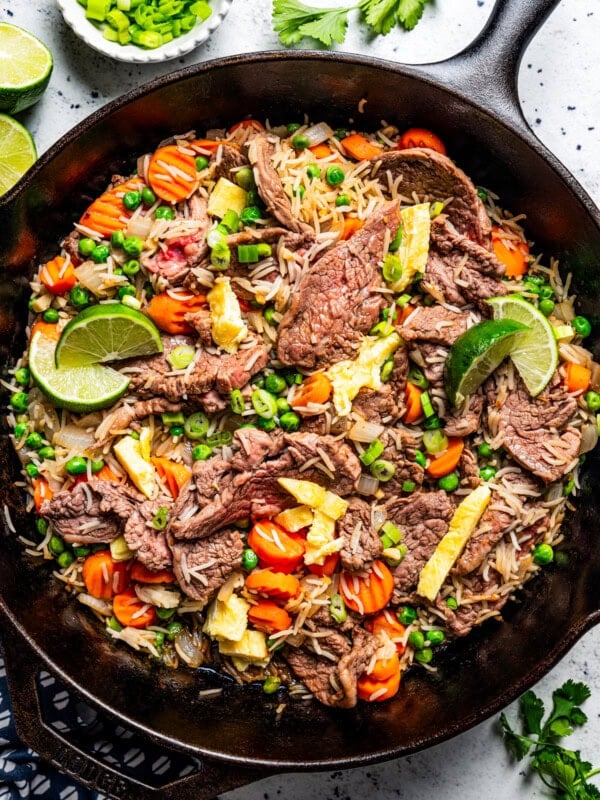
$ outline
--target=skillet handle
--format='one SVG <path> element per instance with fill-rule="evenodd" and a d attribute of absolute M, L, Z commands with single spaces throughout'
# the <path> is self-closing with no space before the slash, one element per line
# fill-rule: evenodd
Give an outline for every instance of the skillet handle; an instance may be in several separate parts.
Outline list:
<path fill-rule="evenodd" d="M 89 789 L 94 789 L 115 800 L 209 800 L 226 791 L 266 777 L 268 770 L 242 768 L 235 764 L 194 758 L 198 765 L 196 771 L 191 774 L 161 785 L 150 785 L 112 767 L 100 756 L 87 752 L 45 721 L 38 691 L 38 677 L 47 667 L 24 637 L 5 614 L 0 613 L 2 621 L 2 643 L 5 654 L 5 664 L 16 729 L 22 741 L 45 760 Z M 165 747 L 161 752 L 168 756 L 178 754 Z"/>
<path fill-rule="evenodd" d="M 472 43 L 459 53 L 444 61 L 420 65 L 417 69 L 426 77 L 432 77 L 446 86 L 465 95 L 476 104 L 493 113 L 503 121 L 524 130 L 530 130 L 522 111 L 518 93 L 518 73 L 520 63 L 528 44 L 561 0 L 497 0 L 485 27 Z"/>

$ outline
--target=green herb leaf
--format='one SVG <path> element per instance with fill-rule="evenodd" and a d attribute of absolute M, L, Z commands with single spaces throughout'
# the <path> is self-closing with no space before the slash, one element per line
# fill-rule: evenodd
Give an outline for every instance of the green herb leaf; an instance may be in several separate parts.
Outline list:
<path fill-rule="evenodd" d="M 296 0 L 274 0 L 273 7 L 273 25 L 282 43 L 287 46 L 296 44 L 304 38 L 308 37 L 316 39 L 326 46 L 330 46 L 334 40 L 340 44 L 344 41 L 348 24 L 348 13 L 354 7 L 320 8 L 306 5 Z"/>
<path fill-rule="evenodd" d="M 361 8 L 365 21 L 373 30 L 376 34 L 387 35 L 396 24 L 398 12 L 398 0 L 364 0 L 361 4 Z"/>
<path fill-rule="evenodd" d="M 541 699 L 536 696 L 532 691 L 527 691 L 520 699 L 520 710 L 524 725 L 525 733 L 529 735 L 534 734 L 539 735 L 541 732 L 541 724 L 544 714 L 544 705 Z"/>
<path fill-rule="evenodd" d="M 421 19 L 425 6 L 428 0 L 398 0 L 398 13 L 397 11 L 398 22 L 408 31 L 413 29 Z"/>
<path fill-rule="evenodd" d="M 566 792 L 572 794 L 574 789 L 574 783 L 576 775 L 575 770 L 572 766 L 566 764 L 560 760 L 556 760 L 540 765 L 539 772 L 553 779 L 559 788 Z"/>
<path fill-rule="evenodd" d="M 501 714 L 500 719 L 502 727 L 505 744 L 510 753 L 519 761 L 529 752 L 532 742 L 526 738 L 515 733 L 512 729 L 505 715 Z"/>

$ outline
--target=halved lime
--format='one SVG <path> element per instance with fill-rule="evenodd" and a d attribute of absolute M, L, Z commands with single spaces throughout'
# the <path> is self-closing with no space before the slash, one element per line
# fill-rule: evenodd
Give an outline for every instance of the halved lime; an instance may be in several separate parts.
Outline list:
<path fill-rule="evenodd" d="M 0 114 L 0 195 L 6 193 L 27 171 L 35 162 L 37 158 L 36 146 L 30 134 L 19 122 L 4 114 Z"/>
<path fill-rule="evenodd" d="M 60 367 L 79 367 L 129 358 L 150 355 L 163 350 L 163 346 L 159 331 L 150 319 L 138 311 L 119 303 L 106 304 L 91 306 L 78 313 L 64 328 L 56 350 L 56 365 Z"/>
<path fill-rule="evenodd" d="M 130 381 L 126 376 L 108 367 L 100 366 L 92 366 L 77 368 L 55 368 L 55 356 L 56 340 L 45 335 L 43 331 L 35 331 L 31 340 L 29 352 L 29 365 L 33 378 L 40 388 L 52 401 L 56 406 L 77 412 L 89 412 L 111 406 L 125 393 Z"/>
<path fill-rule="evenodd" d="M 517 336 L 514 346 L 510 353 L 510 357 L 524 382 L 530 395 L 534 397 L 540 394 L 550 381 L 558 365 L 558 348 L 553 329 L 547 318 L 534 306 L 517 296 L 495 297 L 487 301 L 492 307 L 494 319 L 499 321 L 516 320 L 527 326 L 529 330 Z"/>
<path fill-rule="evenodd" d="M 35 103 L 41 96 L 48 84 L 53 66 L 52 54 L 43 42 L 29 32 L 7 22 L 0 22 L 0 110 L 13 114 L 20 112 Z"/>
<path fill-rule="evenodd" d="M 444 377 L 446 392 L 453 406 L 459 406 L 467 396 L 473 394 L 482 383 L 512 351 L 517 335 L 526 330 L 526 326 L 521 322 L 510 319 L 489 320 L 476 324 L 459 337 L 451 347 L 445 366 Z"/>

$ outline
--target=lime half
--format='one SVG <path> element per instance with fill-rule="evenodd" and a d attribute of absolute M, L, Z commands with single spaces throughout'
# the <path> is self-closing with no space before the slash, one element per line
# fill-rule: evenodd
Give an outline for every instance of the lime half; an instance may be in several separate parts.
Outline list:
<path fill-rule="evenodd" d="M 553 328 L 547 319 L 536 307 L 520 298 L 511 296 L 491 298 L 488 302 L 492 308 L 494 319 L 500 321 L 516 320 L 527 326 L 530 330 L 518 335 L 513 348 L 510 353 L 510 357 L 524 382 L 529 393 L 534 397 L 540 394 L 547 385 L 555 372 L 558 364 L 558 350 Z"/>
<path fill-rule="evenodd" d="M 37 153 L 34 141 L 29 133 L 19 122 L 4 114 L 0 114 L 0 195 L 6 193 L 27 171 L 35 162 L 37 158 Z"/>
<path fill-rule="evenodd" d="M 45 335 L 42 330 L 33 333 L 29 351 L 29 365 L 33 378 L 40 388 L 52 401 L 56 406 L 77 412 L 89 412 L 111 406 L 126 392 L 130 379 L 109 367 L 95 366 L 76 368 L 55 368 L 55 356 L 56 340 Z"/>
<path fill-rule="evenodd" d="M 159 331 L 150 319 L 140 312 L 119 303 L 91 306 L 78 313 L 64 328 L 56 350 L 56 365 L 60 367 L 78 367 L 135 357 L 151 355 L 164 350 Z"/>
<path fill-rule="evenodd" d="M 53 66 L 53 58 L 48 48 L 39 39 L 23 29 L 6 22 L 0 22 L 0 110 L 13 114 L 20 112 L 35 103 L 41 96 L 48 84 Z"/>
<path fill-rule="evenodd" d="M 454 406 L 460 406 L 467 396 L 473 394 L 484 381 L 512 351 L 518 334 L 526 330 L 526 326 L 521 322 L 509 319 L 489 320 L 476 324 L 459 337 L 451 347 L 445 366 L 444 376 L 446 393 Z"/>

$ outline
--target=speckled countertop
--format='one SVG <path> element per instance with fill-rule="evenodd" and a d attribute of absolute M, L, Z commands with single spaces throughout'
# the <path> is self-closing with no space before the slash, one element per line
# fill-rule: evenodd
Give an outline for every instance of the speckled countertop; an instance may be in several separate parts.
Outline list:
<path fill-rule="evenodd" d="M 14 22 L 40 36 L 52 50 L 56 63 L 49 90 L 35 107 L 19 116 L 33 134 L 41 153 L 81 119 L 110 100 L 152 78 L 183 66 L 230 54 L 280 48 L 270 22 L 271 0 L 235 0 L 227 18 L 208 43 L 184 58 L 157 66 L 137 67 L 111 61 L 88 49 L 65 25 L 54 2 L 33 3 L 29 0 L 0 1 L 0 19 Z M 418 754 L 376 766 L 333 773 L 298 774 L 273 777 L 223 795 L 224 800 L 286 800 L 375 797 L 379 799 L 424 800 L 459 797 L 466 800 L 546 797 L 539 781 L 527 781 L 518 767 L 509 761 L 498 733 L 497 720 L 492 719 L 448 742 Z M 563 0 L 532 43 L 522 62 L 519 87 L 524 112 L 535 133 L 559 157 L 600 205 L 600 83 L 597 78 L 600 67 L 600 9 L 597 0 Z M 439 0 L 426 11 L 423 22 L 411 33 L 396 32 L 372 42 L 352 28 L 341 49 L 409 63 L 439 60 L 461 50 L 483 26 L 493 5 L 492 0 Z M 594 693 L 585 706 L 591 722 L 573 738 L 573 744 L 598 765 L 600 760 L 600 628 L 590 631 L 536 688 L 546 699 L 554 688 L 570 677 L 587 682 Z"/>

